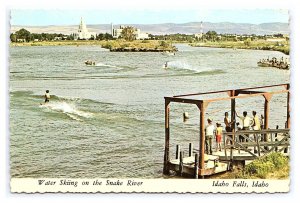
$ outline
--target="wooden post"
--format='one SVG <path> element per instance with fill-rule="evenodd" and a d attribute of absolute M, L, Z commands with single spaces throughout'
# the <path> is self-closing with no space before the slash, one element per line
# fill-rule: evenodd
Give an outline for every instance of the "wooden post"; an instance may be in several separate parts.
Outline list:
<path fill-rule="evenodd" d="M 203 100 L 200 104 L 200 134 L 199 151 L 199 160 L 200 174 L 203 179 L 205 177 L 202 175 L 202 171 L 205 169 L 204 160 L 205 142 L 205 112 L 207 105 L 207 103 L 204 104 Z"/>
<path fill-rule="evenodd" d="M 234 121 L 234 122 L 231 126 L 232 136 L 231 134 L 232 141 L 231 145 L 234 145 L 235 141 L 235 122 L 236 124 L 235 117 L 235 99 L 231 99 L 231 122 Z M 236 94 L 235 90 L 230 90 L 230 92 L 228 93 L 230 97 L 233 97 L 238 95 L 238 93 Z M 233 148 L 233 146 L 230 147 Z"/>
<path fill-rule="evenodd" d="M 199 165 L 199 160 L 198 153 L 195 154 L 195 159 L 194 174 L 194 178 L 197 179 L 198 179 L 198 175 Z"/>
<path fill-rule="evenodd" d="M 169 173 L 169 166 L 168 166 L 170 158 L 169 155 L 169 145 L 170 135 L 169 122 L 170 118 L 169 113 L 170 113 L 170 109 L 169 104 L 170 106 L 170 101 L 169 101 L 165 99 L 165 146 L 164 159 L 164 163 L 163 174 L 168 175 Z"/>
<path fill-rule="evenodd" d="M 189 143 L 189 156 L 190 158 L 193 154 L 193 144 L 191 143 Z"/>
<path fill-rule="evenodd" d="M 256 139 L 258 152 L 258 156 L 262 155 L 261 154 L 260 144 L 259 141 L 261 139 L 258 139 L 258 134 L 256 134 Z"/>
<path fill-rule="evenodd" d="M 287 95 L 287 115 L 286 128 L 290 128 L 290 103 L 289 105 L 290 101 L 290 92 L 288 92 Z M 289 90 L 290 90 L 290 84 L 287 84 L 286 89 Z"/>
<path fill-rule="evenodd" d="M 264 128 L 267 129 L 268 129 L 269 125 L 269 117 L 270 103 L 271 97 L 272 95 L 268 93 L 267 93 L 263 95 L 265 99 L 264 110 Z M 264 134 L 264 139 L 263 139 L 266 143 L 268 140 L 268 134 L 266 134 L 268 133 Z"/>
<path fill-rule="evenodd" d="M 226 141 L 226 137 L 223 133 L 223 137 L 224 151 L 226 160 L 228 160 L 227 153 Z"/>
<path fill-rule="evenodd" d="M 174 158 L 179 159 L 180 153 L 180 145 L 176 145 L 176 157 Z"/>
<path fill-rule="evenodd" d="M 290 91 L 287 93 L 287 115 L 286 128 L 290 129 Z M 291 84 L 287 84 L 286 86 L 286 90 L 290 90 L 290 85 Z M 284 153 L 288 153 L 288 148 L 287 146 L 284 150 Z"/>
<path fill-rule="evenodd" d="M 271 97 L 272 95 L 268 93 L 267 93 L 263 95 L 265 99 L 264 110 L 264 128 L 267 129 L 269 128 L 269 117 L 270 103 Z M 264 142 L 268 142 L 268 134 L 266 133 L 267 134 L 263 134 L 263 138 Z M 267 150 L 268 150 L 268 146 L 264 146 L 264 149 Z"/>
<path fill-rule="evenodd" d="M 184 152 L 180 151 L 180 155 L 179 168 L 179 173 L 181 177 L 183 174 L 183 153 Z"/>
<path fill-rule="evenodd" d="M 231 121 L 234 121 L 236 120 L 236 116 L 235 112 L 236 104 L 235 99 L 231 99 Z M 235 92 L 236 91 L 232 90 L 231 89 L 230 94 L 231 97 L 235 96 Z M 235 122 L 234 123 L 232 126 L 232 130 L 233 134 L 235 131 Z M 233 143 L 232 144 L 234 143 L 235 139 L 235 134 L 234 134 L 232 136 Z"/>
<path fill-rule="evenodd" d="M 277 136 L 278 138 L 277 133 L 277 131 L 274 136 L 275 138 L 275 144 L 278 140 Z M 278 151 L 278 147 L 276 147 L 275 150 L 276 153 Z M 276 125 L 276 129 L 279 129 L 279 127 L 280 126 Z"/>
<path fill-rule="evenodd" d="M 233 148 L 231 148 L 230 151 L 230 159 L 232 163 L 233 161 Z"/>

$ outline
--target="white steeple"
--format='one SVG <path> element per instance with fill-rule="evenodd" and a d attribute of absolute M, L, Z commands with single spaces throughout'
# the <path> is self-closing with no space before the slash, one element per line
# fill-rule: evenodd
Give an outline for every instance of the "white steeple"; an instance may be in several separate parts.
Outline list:
<path fill-rule="evenodd" d="M 200 33 L 202 37 L 203 34 L 203 22 L 201 20 L 200 29 Z"/>
<path fill-rule="evenodd" d="M 86 39 L 86 40 L 91 38 L 93 36 L 95 40 L 96 36 L 96 33 L 94 32 L 89 32 L 84 21 L 83 20 L 82 16 L 81 19 L 78 29 L 78 33 L 76 35 L 75 39 Z"/>
<path fill-rule="evenodd" d="M 78 31 L 80 33 L 87 33 L 88 31 L 85 23 L 84 22 L 82 17 L 81 16 L 81 20 Z"/>

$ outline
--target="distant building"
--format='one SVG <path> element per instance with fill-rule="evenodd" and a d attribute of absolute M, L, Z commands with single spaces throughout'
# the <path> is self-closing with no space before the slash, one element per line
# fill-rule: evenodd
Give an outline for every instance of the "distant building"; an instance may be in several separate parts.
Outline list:
<path fill-rule="evenodd" d="M 15 41 L 20 42 L 26 42 L 26 39 L 20 38 L 19 38 Z"/>
<path fill-rule="evenodd" d="M 126 26 L 121 25 L 119 28 L 115 29 L 113 26 L 113 24 L 111 24 L 111 34 L 113 37 L 114 38 L 118 38 L 120 37 L 123 30 Z M 148 39 L 150 38 L 148 33 L 143 33 L 139 30 L 141 29 L 133 28 L 135 29 L 134 33 L 135 37 L 135 39 L 139 40 Z"/>
<path fill-rule="evenodd" d="M 62 37 L 55 37 L 54 39 L 55 41 L 59 41 L 62 40 Z"/>
<path fill-rule="evenodd" d="M 113 26 L 113 24 L 111 24 L 111 26 L 112 34 L 113 38 L 119 38 L 120 37 L 122 32 L 125 27 L 126 26 L 122 26 L 122 24 L 119 28 L 115 29 Z"/>
<path fill-rule="evenodd" d="M 203 23 L 201 20 L 200 29 L 200 33 L 194 34 L 194 37 L 200 39 L 202 39 L 203 35 Z"/>
<path fill-rule="evenodd" d="M 96 33 L 94 32 L 89 32 L 82 18 L 81 17 L 81 21 L 79 26 L 78 31 L 77 33 L 74 33 L 74 39 L 77 40 L 87 40 L 93 37 L 95 40 L 96 36 Z"/>

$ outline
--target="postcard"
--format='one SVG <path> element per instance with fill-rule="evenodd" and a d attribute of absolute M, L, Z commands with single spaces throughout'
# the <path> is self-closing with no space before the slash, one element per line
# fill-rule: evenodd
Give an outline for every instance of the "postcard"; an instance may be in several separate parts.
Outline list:
<path fill-rule="evenodd" d="M 290 116 L 291 112 L 290 101 L 290 42 L 289 11 L 280 9 L 177 9 L 107 9 L 95 8 L 87 10 L 57 9 L 12 9 L 10 11 L 9 76 L 9 137 L 10 189 L 12 193 L 173 193 L 287 193 L 290 189 Z"/>

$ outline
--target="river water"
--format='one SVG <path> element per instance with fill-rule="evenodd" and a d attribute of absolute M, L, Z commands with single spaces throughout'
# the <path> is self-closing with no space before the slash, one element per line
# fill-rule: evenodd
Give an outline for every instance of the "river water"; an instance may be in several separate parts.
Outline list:
<path fill-rule="evenodd" d="M 164 146 L 164 96 L 258 86 L 288 83 L 290 71 L 271 68 L 258 68 L 256 62 L 261 58 L 286 56 L 279 52 L 255 50 L 243 50 L 191 47 L 187 45 L 177 44 L 179 51 L 173 57 L 159 53 L 114 53 L 96 46 L 10 47 L 10 83 L 9 87 L 10 103 L 10 169 L 11 177 L 84 178 L 162 178 Z M 184 104 L 171 104 L 171 156 L 174 156 L 175 145 L 180 144 L 185 151 L 191 141 L 198 150 L 199 128 L 199 112 L 196 106 Z M 270 127 L 278 125 L 283 128 L 286 115 L 286 95 L 274 95 L 271 102 Z M 263 113 L 264 99 L 258 96 L 257 98 L 237 100 L 237 110 L 240 114 L 245 110 L 249 112 L 256 110 L 259 115 Z M 224 112 L 230 110 L 230 101 L 210 104 L 206 115 L 222 123 Z M 40 105 L 43 100 L 43 95 L 46 89 L 50 89 L 51 99 L 49 105 Z M 182 112 L 189 112 L 190 118 L 185 124 L 182 120 Z M 92 60 L 96 62 L 96 66 L 85 66 L 84 60 Z M 168 61 L 168 69 L 164 68 L 164 63 Z"/>

